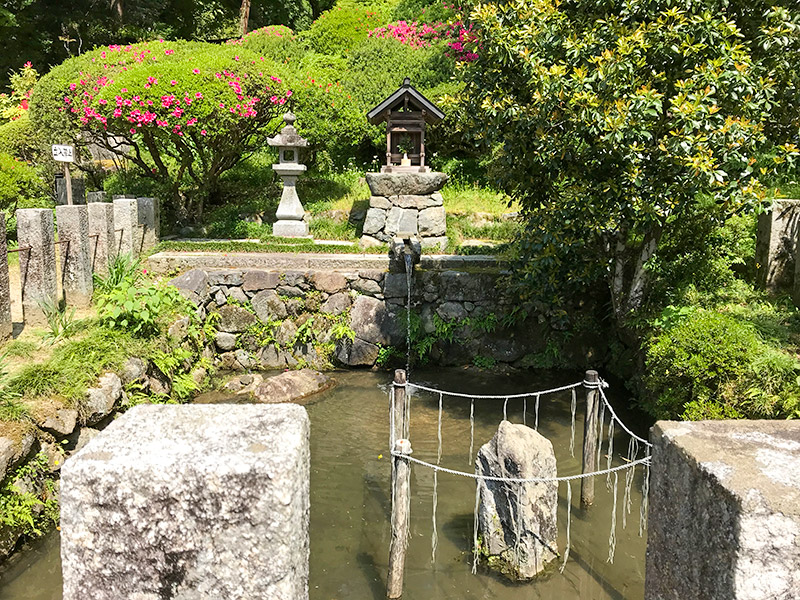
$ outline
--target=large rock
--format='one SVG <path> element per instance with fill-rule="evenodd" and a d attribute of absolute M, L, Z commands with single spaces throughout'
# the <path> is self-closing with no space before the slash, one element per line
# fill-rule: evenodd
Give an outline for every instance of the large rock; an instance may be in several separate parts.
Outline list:
<path fill-rule="evenodd" d="M 225 305 L 218 310 L 220 318 L 216 328 L 220 331 L 231 333 L 240 333 L 245 331 L 257 322 L 256 316 L 241 306 Z"/>
<path fill-rule="evenodd" d="M 37 423 L 40 428 L 56 436 L 61 437 L 71 434 L 75 429 L 78 417 L 78 411 L 70 408 L 60 408 L 47 415 Z"/>
<path fill-rule="evenodd" d="M 333 385 L 333 379 L 319 372 L 308 369 L 302 369 L 297 371 L 290 371 L 268 378 L 255 389 L 254 398 L 257 402 L 266 403 L 281 403 L 299 400 L 327 389 Z"/>
<path fill-rule="evenodd" d="M 363 227 L 363 233 L 368 235 L 377 233 L 383 230 L 386 222 L 386 211 L 379 208 L 371 208 L 368 209 Z"/>
<path fill-rule="evenodd" d="M 446 232 L 446 216 L 444 207 L 440 206 L 439 207 L 427 208 L 420 211 L 418 220 L 419 234 L 422 236 L 444 236 Z"/>
<path fill-rule="evenodd" d="M 351 305 L 350 295 L 345 292 L 340 292 L 330 296 L 320 307 L 321 312 L 334 315 L 338 315 L 350 309 Z"/>
<path fill-rule="evenodd" d="M 446 174 L 437 172 L 427 173 L 367 173 L 365 177 L 368 185 L 373 196 L 379 196 L 388 197 L 402 195 L 429 195 L 440 190 L 449 178 Z"/>
<path fill-rule="evenodd" d="M 390 235 L 394 235 L 398 233 L 405 233 L 416 234 L 418 230 L 417 218 L 418 216 L 418 211 L 414 209 L 405 209 L 397 207 L 392 207 L 388 212 L 385 225 L 385 232 Z"/>
<path fill-rule="evenodd" d="M 82 406 L 83 420 L 85 424 L 91 425 L 97 423 L 111 413 L 116 403 L 122 396 L 122 382 L 117 374 L 109 372 L 99 378 L 98 386 L 87 390 L 86 398 Z"/>
<path fill-rule="evenodd" d="M 258 319 L 265 323 L 271 320 L 276 321 L 281 320 L 286 318 L 288 313 L 285 304 L 274 290 L 266 290 L 258 292 L 252 299 L 251 303 Z"/>
<path fill-rule="evenodd" d="M 650 433 L 653 444 L 649 500 L 645 600 L 675 600 L 689 598 L 716 600 L 800 599 L 800 424 L 796 421 L 746 421 L 657 422 Z"/>
<path fill-rule="evenodd" d="M 557 557 L 557 515 L 558 487 L 556 482 L 542 483 L 509 483 L 479 480 L 480 501 L 478 519 L 482 553 L 490 557 L 489 565 L 495 565 L 511 579 L 530 579 L 544 569 L 548 562 Z M 480 475 L 520 478 L 521 479 L 557 477 L 556 461 L 551 442 L 527 426 L 502 421 L 494 437 L 480 449 L 476 459 L 476 473 Z"/>
<path fill-rule="evenodd" d="M 170 283 L 177 288 L 185 296 L 197 304 L 206 296 L 208 292 L 209 280 L 208 275 L 204 270 L 198 269 L 193 269 L 171 280 Z"/>
<path fill-rule="evenodd" d="M 61 542 L 64 600 L 114 600 L 125 599 L 154 600 L 162 598 L 248 600 L 265 597 L 274 600 L 304 600 L 308 599 L 309 423 L 305 410 L 299 406 L 219 405 L 139 406 L 130 410 L 63 465 L 61 493 Z"/>
<path fill-rule="evenodd" d="M 329 294 L 333 294 L 341 291 L 345 289 L 347 285 L 347 278 L 340 273 L 328 271 L 315 271 L 310 276 L 310 281 L 313 287 L 318 290 Z"/>
<path fill-rule="evenodd" d="M 256 271 L 246 271 L 243 277 L 242 289 L 245 291 L 258 291 L 268 289 L 274 289 L 280 284 L 280 276 L 278 272 Z"/>
<path fill-rule="evenodd" d="M 345 339 L 340 341 L 336 348 L 335 354 L 336 358 L 341 364 L 349 366 L 373 366 L 379 355 L 379 349 L 377 345 L 356 338 L 352 341 Z"/>
<path fill-rule="evenodd" d="M 373 297 L 363 295 L 356 298 L 351 311 L 351 327 L 355 331 L 356 337 L 372 344 L 388 345 L 391 341 L 390 334 L 392 327 L 386 308 L 385 303 Z"/>

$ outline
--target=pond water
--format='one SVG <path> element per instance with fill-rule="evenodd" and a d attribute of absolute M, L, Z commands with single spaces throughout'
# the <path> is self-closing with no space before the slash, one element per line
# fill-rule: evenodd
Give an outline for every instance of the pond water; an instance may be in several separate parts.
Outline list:
<path fill-rule="evenodd" d="M 388 432 L 388 390 L 391 374 L 355 371 L 335 373 L 338 385 L 307 403 L 311 424 L 311 520 L 310 596 L 312 600 L 384 599 L 390 535 Z M 643 599 L 645 539 L 639 536 L 639 509 L 641 497 L 641 468 L 637 472 L 632 490 L 632 509 L 625 529 L 617 512 L 616 549 L 614 564 L 608 562 L 612 496 L 603 476 L 596 481 L 596 504 L 586 511 L 579 508 L 580 482 L 572 483 L 571 555 L 563 574 L 556 570 L 531 583 L 512 584 L 480 567 L 476 576 L 470 572 L 475 481 L 441 473 L 438 484 L 438 547 L 434 563 L 431 559 L 433 473 L 416 465 L 412 470 L 411 537 L 406 564 L 404 600 L 484 599 L 503 600 L 529 600 L 541 598 L 611 600 Z M 61 587 L 58 533 L 52 533 L 15 557 L 0 575 L 0 600 L 61 600 Z M 458 369 L 413 372 L 413 381 L 447 389 L 480 394 L 510 394 L 556 386 L 580 380 L 582 373 L 496 375 Z M 579 389 L 575 458 L 570 456 L 570 391 L 541 398 L 539 431 L 553 442 L 560 476 L 579 473 L 584 393 Z M 443 399 L 443 465 L 472 472 L 468 459 L 470 434 L 469 400 Z M 438 398 L 419 393 L 412 398 L 410 434 L 415 457 L 435 461 L 437 450 Z M 503 414 L 503 401 L 486 400 L 475 403 L 475 451 L 492 437 Z M 559 550 L 565 549 L 566 487 L 559 487 Z M 522 400 L 508 403 L 508 420 L 522 422 Z M 618 385 L 607 392 L 610 399 L 627 397 Z M 627 436 L 615 436 L 615 448 L 627 449 Z M 624 473 L 619 477 L 618 504 L 622 506 Z M 533 423 L 533 402 L 529 400 L 527 422 Z"/>

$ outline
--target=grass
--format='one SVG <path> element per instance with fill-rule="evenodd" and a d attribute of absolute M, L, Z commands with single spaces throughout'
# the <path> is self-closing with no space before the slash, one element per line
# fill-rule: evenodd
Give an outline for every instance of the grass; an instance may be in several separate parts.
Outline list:
<path fill-rule="evenodd" d="M 353 245 L 331 245 L 315 244 L 310 240 L 294 241 L 290 243 L 268 241 L 258 242 L 218 241 L 163 241 L 153 249 L 153 253 L 162 252 L 215 252 L 230 253 L 237 252 L 242 253 L 253 252 L 266 253 L 270 252 L 289 253 L 374 254 L 384 254 L 388 251 L 386 246 L 363 248 Z"/>

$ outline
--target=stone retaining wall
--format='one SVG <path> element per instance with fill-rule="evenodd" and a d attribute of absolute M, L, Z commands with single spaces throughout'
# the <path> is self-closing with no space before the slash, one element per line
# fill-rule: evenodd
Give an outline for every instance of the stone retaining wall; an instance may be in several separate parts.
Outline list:
<path fill-rule="evenodd" d="M 407 290 L 406 275 L 377 269 L 359 269 L 350 271 L 226 269 L 213 270 L 193 269 L 171 281 L 198 309 L 202 318 L 215 313 L 216 346 L 221 367 L 235 370 L 293 368 L 301 364 L 323 369 L 332 365 L 369 366 L 384 364 L 388 353 L 405 358 L 407 321 L 406 316 Z M 419 271 L 414 274 L 412 309 L 414 328 L 430 347 L 429 358 L 433 364 L 451 365 L 504 363 L 518 367 L 531 366 L 546 346 L 547 327 L 529 321 L 506 327 L 501 323 L 516 302 L 498 288 L 499 271 Z M 595 356 L 595 351 L 576 344 L 576 354 Z"/>

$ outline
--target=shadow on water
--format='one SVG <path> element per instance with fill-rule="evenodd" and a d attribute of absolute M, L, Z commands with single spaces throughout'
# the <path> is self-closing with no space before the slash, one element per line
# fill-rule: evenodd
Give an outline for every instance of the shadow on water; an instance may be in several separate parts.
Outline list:
<path fill-rule="evenodd" d="M 387 387 L 392 374 L 361 371 L 336 373 L 340 384 L 306 404 L 311 423 L 310 599 L 315 600 L 384 599 L 390 537 L 390 464 L 388 452 L 388 410 Z M 433 478 L 431 470 L 412 468 L 410 536 L 405 575 L 404 600 L 525 600 L 544 599 L 641 600 L 644 594 L 644 539 L 637 536 L 641 478 L 638 472 L 632 490 L 632 511 L 626 529 L 622 529 L 618 512 L 616 558 L 613 564 L 607 562 L 613 493 L 608 490 L 604 479 L 597 480 L 595 506 L 585 510 L 579 507 L 580 483 L 572 483 L 571 552 L 563 574 L 556 569 L 530 583 L 512 583 L 482 566 L 474 576 L 471 571 L 475 480 L 441 474 L 438 479 L 437 531 L 438 545 L 435 561 L 431 557 Z M 475 402 L 473 455 L 469 453 L 470 429 L 469 402 L 446 398 L 442 404 L 442 465 L 472 473 L 476 451 L 492 437 L 503 414 L 503 401 Z M 20 556 L 0 576 L 0 600 L 61 600 L 57 534 L 52 534 Z M 541 389 L 578 380 L 580 373 L 551 372 L 546 374 L 503 375 L 452 369 L 413 372 L 413 380 L 450 389 L 495 394 Z M 579 402 L 575 457 L 570 456 L 570 392 L 541 398 L 539 431 L 553 442 L 560 476 L 579 472 L 583 411 Z M 412 398 L 410 434 L 415 457 L 434 462 L 437 454 L 438 397 L 417 392 Z M 559 488 L 559 553 L 566 549 L 566 486 Z M 522 422 L 522 403 L 509 401 L 507 412 L 511 422 Z M 615 437 L 615 448 L 627 449 L 627 438 Z M 532 425 L 534 407 L 530 402 L 525 420 Z M 618 499 L 623 498 L 623 484 L 620 480 Z"/>

